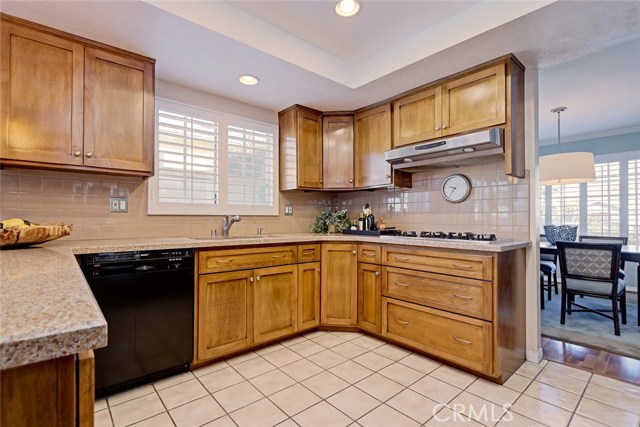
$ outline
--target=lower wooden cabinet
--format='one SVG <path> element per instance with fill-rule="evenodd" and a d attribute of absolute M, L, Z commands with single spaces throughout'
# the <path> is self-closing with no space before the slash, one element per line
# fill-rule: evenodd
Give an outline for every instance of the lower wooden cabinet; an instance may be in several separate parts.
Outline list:
<path fill-rule="evenodd" d="M 313 262 L 298 265 L 298 330 L 303 330 L 317 327 L 320 323 L 320 262 Z"/>
<path fill-rule="evenodd" d="M 358 302 L 357 313 L 357 325 L 362 329 L 376 333 L 380 333 L 381 297 L 381 287 L 382 277 L 381 273 L 382 267 L 378 265 L 363 263 L 358 263 L 358 277 L 357 284 L 358 288 L 357 295 Z"/>
<path fill-rule="evenodd" d="M 254 306 L 253 317 L 254 342 L 258 343 L 285 336 L 294 333 L 297 328 L 297 275 L 298 269 L 296 265 L 288 265 L 254 270 L 253 293 Z"/>
<path fill-rule="evenodd" d="M 357 322 L 357 244 L 330 244 L 322 244 L 321 269 L 321 321 L 322 325 L 355 326 Z"/>

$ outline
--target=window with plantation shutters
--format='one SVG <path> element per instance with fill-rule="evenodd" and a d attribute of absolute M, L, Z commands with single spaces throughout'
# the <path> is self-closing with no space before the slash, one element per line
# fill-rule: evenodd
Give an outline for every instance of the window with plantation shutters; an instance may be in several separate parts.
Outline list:
<path fill-rule="evenodd" d="M 596 178 L 595 181 L 587 183 L 587 235 L 614 236 L 619 236 L 621 231 L 620 228 L 620 162 L 608 162 L 606 163 L 600 163 L 595 165 Z"/>
<path fill-rule="evenodd" d="M 634 160 L 630 160 L 628 164 L 628 217 L 628 231 L 629 243 L 640 245 L 640 162 L 639 158 Z"/>
<path fill-rule="evenodd" d="M 148 201 L 148 213 L 160 215 L 227 215 L 231 214 L 278 215 L 277 166 L 277 126 L 260 123 L 246 119 L 200 109 L 164 100 L 157 100 L 156 164 L 155 175 L 149 182 Z"/>

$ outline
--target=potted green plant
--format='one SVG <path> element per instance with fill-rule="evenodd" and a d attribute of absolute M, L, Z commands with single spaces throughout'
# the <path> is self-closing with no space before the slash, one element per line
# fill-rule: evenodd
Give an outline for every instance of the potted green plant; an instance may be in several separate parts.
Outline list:
<path fill-rule="evenodd" d="M 318 214 L 313 223 L 309 226 L 309 230 L 316 233 L 326 233 L 341 232 L 350 228 L 351 224 L 351 220 L 346 209 L 338 211 L 327 208 Z"/>

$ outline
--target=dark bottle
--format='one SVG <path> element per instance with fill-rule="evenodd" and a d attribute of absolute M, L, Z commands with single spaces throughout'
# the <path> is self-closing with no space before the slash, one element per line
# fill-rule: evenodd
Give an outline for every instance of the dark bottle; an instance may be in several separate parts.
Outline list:
<path fill-rule="evenodd" d="M 366 229 L 369 230 L 377 230 L 377 228 L 375 222 L 375 217 L 372 212 L 367 216 L 366 221 L 366 225 L 367 223 Z"/>

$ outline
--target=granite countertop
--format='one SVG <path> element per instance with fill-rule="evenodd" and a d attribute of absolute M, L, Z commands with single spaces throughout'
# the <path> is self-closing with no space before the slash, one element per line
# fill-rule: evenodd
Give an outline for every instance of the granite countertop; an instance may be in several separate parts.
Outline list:
<path fill-rule="evenodd" d="M 486 252 L 502 252 L 532 246 L 528 241 L 467 242 L 415 238 L 377 237 L 354 235 L 323 235 L 307 233 L 198 239 L 184 237 L 105 240 L 67 241 L 61 240 L 29 248 L 0 251 L 0 370 L 76 353 L 83 350 L 99 348 L 107 345 L 107 324 L 73 255 L 105 252 L 183 248 L 207 248 L 332 241 L 359 242 L 470 250 Z"/>

